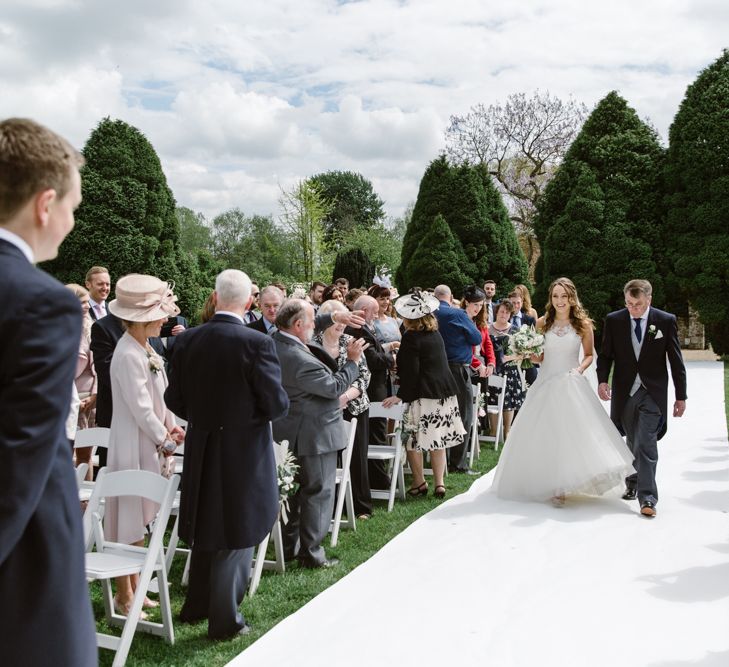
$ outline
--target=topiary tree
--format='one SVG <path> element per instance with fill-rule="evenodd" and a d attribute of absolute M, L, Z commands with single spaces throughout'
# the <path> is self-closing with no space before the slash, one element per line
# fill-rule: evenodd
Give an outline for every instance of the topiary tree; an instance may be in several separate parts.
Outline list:
<path fill-rule="evenodd" d="M 361 248 L 350 248 L 339 252 L 336 256 L 333 273 L 332 282 L 338 278 L 342 277 L 347 278 L 351 287 L 368 286 L 372 284 L 372 280 L 375 274 L 375 268 L 369 258 Z"/>
<path fill-rule="evenodd" d="M 82 151 L 86 162 L 81 172 L 83 201 L 76 214 L 76 226 L 61 246 L 58 257 L 44 267 L 61 281 L 83 283 L 86 270 L 93 265 L 103 265 L 109 268 L 113 281 L 128 273 L 148 273 L 175 282 L 182 313 L 195 313 L 201 302 L 202 289 L 197 263 L 180 249 L 179 224 L 175 214 L 175 201 L 154 148 L 140 131 L 122 121 L 104 118 L 92 133 Z"/>
<path fill-rule="evenodd" d="M 659 306 L 665 301 L 663 275 L 666 271 L 665 253 L 663 249 L 660 192 L 664 154 L 654 130 L 639 119 L 634 110 L 615 92 L 610 92 L 595 108 L 567 153 L 564 161 L 539 202 L 535 226 L 542 250 L 542 260 L 538 267 L 540 279 L 536 296 L 536 303 L 546 302 L 547 287 L 555 278 L 565 275 L 574 281 L 587 308 L 600 328 L 604 314 L 623 306 L 623 285 L 632 278 L 649 279 L 654 286 L 654 303 Z"/>
<path fill-rule="evenodd" d="M 729 354 L 729 305 L 725 296 L 729 293 L 729 118 L 729 51 L 725 50 L 715 62 L 701 72 L 688 89 L 669 131 L 669 144 L 665 172 L 666 204 L 666 241 L 674 269 L 671 277 L 676 290 L 681 290 L 697 310 L 701 320 L 706 326 L 706 335 L 717 353 Z"/>
<path fill-rule="evenodd" d="M 462 270 L 463 249 L 442 215 L 436 215 L 428 230 L 422 237 L 409 262 L 408 275 L 411 281 L 409 287 L 418 286 L 423 288 L 434 287 L 439 284 L 447 284 L 455 294 L 460 294 L 462 290 L 471 280 Z"/>

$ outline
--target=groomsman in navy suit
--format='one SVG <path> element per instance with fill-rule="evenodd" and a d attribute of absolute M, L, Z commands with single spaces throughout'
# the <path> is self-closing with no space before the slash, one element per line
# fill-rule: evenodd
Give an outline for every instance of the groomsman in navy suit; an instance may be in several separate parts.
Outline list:
<path fill-rule="evenodd" d="M 84 571 L 84 549 L 78 493 L 65 427 L 71 399 L 82 321 L 78 298 L 33 263 L 52 259 L 74 224 L 74 211 L 81 201 L 80 165 L 83 159 L 63 138 L 31 120 L 12 118 L 0 122 L 0 655 L 3 665 L 90 667 L 97 664 L 95 629 Z"/>
<path fill-rule="evenodd" d="M 668 361 L 675 390 L 674 417 L 682 417 L 686 407 L 686 372 L 682 357 L 675 316 L 651 306 L 652 286 L 647 280 L 631 280 L 624 288 L 626 308 L 609 314 L 605 321 L 601 350 L 597 361 L 598 393 L 602 400 L 611 400 L 611 419 L 625 437 L 635 457 L 634 466 L 637 472 L 626 478 L 626 490 L 622 499 L 631 500 L 638 498 L 642 515 L 650 518 L 655 517 L 658 492 L 655 478 L 658 455 L 657 443 L 667 432 Z M 612 388 L 607 383 L 613 366 Z"/>

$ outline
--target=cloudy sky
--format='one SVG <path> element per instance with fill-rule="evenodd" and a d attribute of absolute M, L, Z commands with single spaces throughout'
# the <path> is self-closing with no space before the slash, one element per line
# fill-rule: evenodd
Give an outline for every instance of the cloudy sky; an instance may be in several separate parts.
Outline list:
<path fill-rule="evenodd" d="M 444 130 L 451 114 L 465 113 L 473 104 L 503 101 L 510 93 L 543 90 L 592 105 L 615 88 L 665 137 L 687 85 L 729 45 L 729 3 L 725 0 L 518 0 L 205 0 L 2 0 L 0 7 L 0 117 L 23 115 L 40 120 L 82 147 L 92 129 L 105 116 L 122 119 L 141 129 L 156 148 L 178 203 L 211 216 L 237 205 L 247 213 L 277 214 L 279 187 L 329 169 L 356 170 L 371 180 L 394 217 L 415 199 L 422 171 L 444 146 Z"/>

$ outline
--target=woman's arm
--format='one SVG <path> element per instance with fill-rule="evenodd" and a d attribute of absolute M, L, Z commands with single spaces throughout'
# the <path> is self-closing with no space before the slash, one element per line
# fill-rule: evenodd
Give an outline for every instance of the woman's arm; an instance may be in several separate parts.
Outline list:
<path fill-rule="evenodd" d="M 586 331 L 582 334 L 582 344 L 584 357 L 580 365 L 575 370 L 582 374 L 592 363 L 594 356 L 594 333 L 592 327 L 588 326 Z"/>

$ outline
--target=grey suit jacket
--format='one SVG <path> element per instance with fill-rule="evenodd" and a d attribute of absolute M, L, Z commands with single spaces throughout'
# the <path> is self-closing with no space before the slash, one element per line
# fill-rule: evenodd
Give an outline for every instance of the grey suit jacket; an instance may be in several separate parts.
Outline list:
<path fill-rule="evenodd" d="M 338 372 L 334 373 L 303 346 L 279 332 L 273 334 L 282 372 L 282 384 L 290 400 L 289 412 L 286 416 L 273 422 L 273 436 L 276 441 L 288 440 L 290 449 L 297 455 L 317 455 L 339 450 L 346 446 L 341 408 L 338 399 L 359 375 L 358 365 L 349 360 Z"/>

